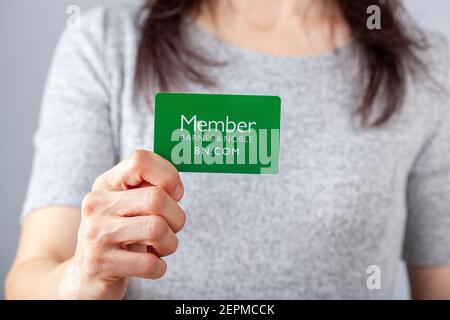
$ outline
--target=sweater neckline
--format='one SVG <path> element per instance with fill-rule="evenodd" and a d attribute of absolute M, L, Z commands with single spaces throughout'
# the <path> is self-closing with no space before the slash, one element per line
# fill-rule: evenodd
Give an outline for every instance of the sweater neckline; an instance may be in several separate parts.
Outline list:
<path fill-rule="evenodd" d="M 214 56 L 224 58 L 240 59 L 244 61 L 248 61 L 254 64 L 260 64 L 264 66 L 293 67 L 297 69 L 301 67 L 314 69 L 320 67 L 329 67 L 333 65 L 341 65 L 346 62 L 355 60 L 358 44 L 355 39 L 351 39 L 344 44 L 334 49 L 323 53 L 308 55 L 274 55 L 240 47 L 234 44 L 224 41 L 197 23 L 191 17 L 184 17 L 183 23 L 184 23 L 183 29 L 187 32 L 191 42 L 195 42 L 204 50 L 208 51 Z"/>

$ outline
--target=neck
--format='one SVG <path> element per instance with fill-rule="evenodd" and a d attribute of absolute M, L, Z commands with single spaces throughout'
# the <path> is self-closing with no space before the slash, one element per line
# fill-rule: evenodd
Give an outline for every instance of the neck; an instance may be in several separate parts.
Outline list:
<path fill-rule="evenodd" d="M 268 53 L 285 55 L 298 54 L 312 54 L 326 51 L 341 45 L 349 40 L 349 31 L 336 1 L 331 0 L 219 0 L 211 1 L 207 0 L 197 19 L 199 23 L 217 35 L 221 39 L 240 46 Z M 265 48 L 269 46 L 273 49 Z"/>
<path fill-rule="evenodd" d="M 241 22 L 246 24 L 250 27 L 266 31 L 282 28 L 285 23 L 294 21 L 304 26 L 321 23 L 325 22 L 331 18 L 330 13 L 337 9 L 329 4 L 335 3 L 325 0 L 286 0 L 282 1 L 272 0 L 230 0 L 220 1 L 216 3 L 223 13 L 227 11 Z"/>

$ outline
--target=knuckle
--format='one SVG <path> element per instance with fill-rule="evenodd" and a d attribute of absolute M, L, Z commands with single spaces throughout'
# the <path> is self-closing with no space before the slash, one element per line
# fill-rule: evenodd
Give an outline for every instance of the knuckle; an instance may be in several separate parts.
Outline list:
<path fill-rule="evenodd" d="M 135 151 L 134 151 L 130 158 L 130 164 L 132 168 L 133 169 L 137 169 L 141 168 L 142 164 L 149 159 L 149 156 L 150 152 L 145 150 L 137 150 Z"/>
<path fill-rule="evenodd" d="M 97 176 L 95 180 L 94 179 L 93 188 L 94 190 L 96 187 L 101 185 L 104 181 L 104 174 L 100 174 L 102 175 Z"/>
<path fill-rule="evenodd" d="M 164 219 L 162 217 L 155 215 L 151 216 L 149 216 L 144 225 L 145 231 L 147 235 L 148 240 L 153 241 L 157 241 L 161 239 L 167 232 L 168 230 L 168 226 Z"/>
<path fill-rule="evenodd" d="M 177 170 L 171 165 L 169 166 L 168 164 L 167 168 L 168 169 L 164 171 L 164 183 L 168 186 L 172 187 L 172 189 L 176 186 L 180 184 L 181 184 L 181 178 Z"/>
<path fill-rule="evenodd" d="M 160 274 L 154 275 L 156 276 L 152 279 L 157 279 L 163 277 L 165 274 L 167 270 L 167 265 L 163 260 L 162 265 L 163 270 L 158 273 Z"/>
<path fill-rule="evenodd" d="M 157 267 L 157 264 L 156 257 L 152 255 L 146 255 L 146 256 L 142 258 L 141 271 L 143 277 L 147 279 L 153 279 L 155 275 Z"/>
<path fill-rule="evenodd" d="M 186 223 L 186 215 L 183 209 L 180 210 L 180 215 L 176 222 L 175 228 L 174 232 L 176 233 L 182 230 L 184 227 Z"/>
<path fill-rule="evenodd" d="M 104 196 L 103 192 L 98 191 L 94 191 L 87 194 L 84 198 L 82 202 L 81 209 L 82 207 L 82 212 L 87 215 L 91 215 L 98 211 L 101 207 L 103 202 Z"/>
<path fill-rule="evenodd" d="M 149 205 L 149 209 L 150 211 L 159 212 L 164 208 L 166 201 L 167 197 L 165 192 L 162 188 L 158 187 L 151 187 L 153 188 L 149 188 L 148 196 L 149 200 L 148 201 Z"/>
<path fill-rule="evenodd" d="M 176 184 L 181 184 L 181 178 L 180 174 L 176 168 L 171 164 L 171 168 L 170 173 L 171 171 L 171 177 L 172 181 Z"/>
<path fill-rule="evenodd" d="M 95 242 L 97 238 L 99 233 L 100 233 L 99 228 L 95 223 L 91 222 L 86 224 L 85 223 L 84 231 L 86 240 L 90 241 L 91 242 Z"/>
<path fill-rule="evenodd" d="M 102 253 L 102 252 L 96 249 L 91 249 L 86 252 L 86 257 L 85 262 L 84 271 L 88 276 L 92 276 L 99 273 L 100 272 L 105 269 L 107 265 L 107 261 L 105 257 Z"/>
<path fill-rule="evenodd" d="M 111 232 L 110 232 L 105 228 L 104 223 L 98 222 L 97 219 L 91 219 L 91 220 L 85 223 L 83 227 L 85 238 L 89 243 L 93 243 L 98 246 L 106 244 L 109 240 L 111 235 Z"/>
<path fill-rule="evenodd" d="M 169 249 L 169 254 L 172 254 L 176 252 L 178 248 L 179 244 L 179 240 L 177 236 L 176 237 L 175 235 L 174 240 L 172 244 Z"/>
<path fill-rule="evenodd" d="M 166 269 L 167 267 L 165 263 L 164 264 L 164 270 L 161 272 L 159 269 L 161 268 L 160 263 L 158 258 L 153 255 L 148 255 L 143 258 L 142 263 L 142 277 L 146 279 L 157 279 L 161 277 L 166 273 Z"/>

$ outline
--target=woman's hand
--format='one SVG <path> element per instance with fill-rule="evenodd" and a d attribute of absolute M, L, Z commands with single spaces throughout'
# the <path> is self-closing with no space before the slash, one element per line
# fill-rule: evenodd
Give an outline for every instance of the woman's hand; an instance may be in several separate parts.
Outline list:
<path fill-rule="evenodd" d="M 155 279 L 162 277 L 166 271 L 166 263 L 160 258 L 175 253 L 178 243 L 176 233 L 183 228 L 185 221 L 185 213 L 177 203 L 183 196 L 184 188 L 178 172 L 169 162 L 157 155 L 148 151 L 138 150 L 119 164 L 96 179 L 91 193 L 86 196 L 82 205 L 81 219 L 76 250 L 60 283 L 58 292 L 61 298 L 102 299 L 120 299 L 125 295 L 129 277 Z"/>

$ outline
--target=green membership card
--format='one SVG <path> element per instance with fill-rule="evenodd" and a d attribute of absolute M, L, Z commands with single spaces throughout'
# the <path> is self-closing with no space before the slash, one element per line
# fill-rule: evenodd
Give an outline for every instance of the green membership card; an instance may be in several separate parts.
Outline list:
<path fill-rule="evenodd" d="M 229 173 L 250 174 L 277 174 L 279 169 L 281 99 L 277 96 L 239 95 L 219 94 L 164 93 L 157 93 L 155 97 L 154 136 L 154 152 L 168 160 L 181 172 Z"/>

